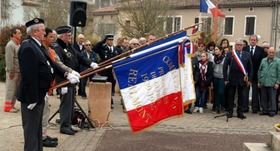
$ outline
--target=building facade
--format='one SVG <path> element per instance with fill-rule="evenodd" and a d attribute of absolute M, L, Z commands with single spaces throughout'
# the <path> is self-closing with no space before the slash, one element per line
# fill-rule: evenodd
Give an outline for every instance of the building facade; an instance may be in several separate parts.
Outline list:
<path fill-rule="evenodd" d="M 225 18 L 218 18 L 218 31 L 217 38 L 226 38 L 230 40 L 228 41 L 234 42 L 236 38 L 243 38 L 248 40 L 249 35 L 256 34 L 261 36 L 260 43 L 263 41 L 268 41 L 275 47 L 279 45 L 279 40 L 280 24 L 278 20 L 280 19 L 279 10 L 280 0 L 246 0 L 240 1 L 224 0 L 220 0 L 218 5 L 219 7 L 225 15 Z M 205 22 L 202 25 L 202 29 L 207 30 L 213 30 L 213 18 L 211 14 L 201 14 L 199 11 L 199 0 L 179 0 L 174 3 L 172 8 L 174 12 L 172 16 L 169 16 L 167 20 L 163 23 L 162 27 L 167 33 L 171 33 L 189 26 L 202 20 Z M 113 33 L 117 35 L 121 35 L 119 27 L 115 19 L 118 16 L 124 13 L 121 8 L 121 5 L 116 5 L 100 8 L 92 12 L 95 24 L 93 24 L 95 30 L 94 35 L 102 35 L 108 33 Z M 216 1 L 212 0 L 213 4 Z"/>

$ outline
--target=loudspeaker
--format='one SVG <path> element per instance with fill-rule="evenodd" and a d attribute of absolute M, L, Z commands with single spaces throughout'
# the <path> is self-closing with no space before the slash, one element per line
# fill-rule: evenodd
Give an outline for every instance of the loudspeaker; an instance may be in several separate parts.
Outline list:
<path fill-rule="evenodd" d="M 70 10 L 70 25 L 75 26 L 84 27 L 86 24 L 87 17 L 86 14 L 87 2 L 73 1 L 71 1 Z"/>

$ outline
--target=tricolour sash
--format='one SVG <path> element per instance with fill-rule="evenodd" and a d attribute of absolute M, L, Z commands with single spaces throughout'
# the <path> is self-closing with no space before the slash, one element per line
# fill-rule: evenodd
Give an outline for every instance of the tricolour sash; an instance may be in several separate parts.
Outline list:
<path fill-rule="evenodd" d="M 244 81 L 247 82 L 248 80 L 248 73 L 245 68 L 241 60 L 238 56 L 235 50 L 233 50 L 232 53 L 233 57 L 237 64 L 239 68 L 244 75 Z"/>

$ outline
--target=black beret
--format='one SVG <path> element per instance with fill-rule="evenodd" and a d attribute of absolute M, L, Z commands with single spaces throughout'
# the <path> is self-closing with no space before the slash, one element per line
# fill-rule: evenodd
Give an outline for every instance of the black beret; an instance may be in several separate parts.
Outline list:
<path fill-rule="evenodd" d="M 27 28 L 33 25 L 42 23 L 43 24 L 44 24 L 44 20 L 39 18 L 34 18 L 34 19 L 27 22 L 26 23 L 25 25 Z"/>
<path fill-rule="evenodd" d="M 72 28 L 69 26 L 60 26 L 56 28 L 57 35 L 58 34 L 70 33 Z"/>
<path fill-rule="evenodd" d="M 114 39 L 114 35 L 112 34 L 106 34 L 105 38 L 111 40 L 113 40 Z"/>

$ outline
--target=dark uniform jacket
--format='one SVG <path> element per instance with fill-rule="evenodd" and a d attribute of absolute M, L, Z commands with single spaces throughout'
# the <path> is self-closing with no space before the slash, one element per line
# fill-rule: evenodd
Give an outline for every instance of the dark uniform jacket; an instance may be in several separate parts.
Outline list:
<path fill-rule="evenodd" d="M 262 60 L 262 59 L 266 57 L 266 55 L 263 48 L 259 46 L 256 45 L 255 48 L 254 54 L 250 56 L 252 57 L 251 58 L 253 66 L 253 75 L 252 79 L 253 81 L 257 81 L 258 79 L 258 70 L 260 66 L 260 64 Z M 245 47 L 244 46 L 243 50 L 250 53 L 251 54 L 250 45 L 249 45 Z"/>
<path fill-rule="evenodd" d="M 86 66 L 89 67 L 92 62 L 92 61 L 84 57 L 82 57 L 80 53 L 76 50 L 69 44 L 63 43 L 65 42 L 60 39 L 57 39 L 57 44 L 60 46 L 54 48 L 61 61 L 67 66 L 76 71 L 79 71 L 79 65 L 81 64 Z M 58 77 L 57 76 L 56 81 L 58 83 L 64 80 Z"/>
<path fill-rule="evenodd" d="M 223 71 L 224 81 L 229 81 L 229 84 L 235 86 L 239 86 L 237 85 L 244 86 L 246 85 L 246 82 L 244 80 L 244 76 L 245 76 L 238 66 L 238 65 L 232 55 L 232 52 L 229 52 L 226 56 L 223 67 Z M 250 53 L 243 51 L 242 52 L 241 62 L 243 63 L 245 69 L 248 73 L 248 81 L 252 82 L 252 77 L 253 71 L 251 58 Z M 227 74 L 228 69 L 229 67 L 229 74 Z"/>
<path fill-rule="evenodd" d="M 17 98 L 20 102 L 28 104 L 37 103 L 38 105 L 43 103 L 45 95 L 50 87 L 52 82 L 54 78 L 54 74 L 57 74 L 63 77 L 66 71 L 61 68 L 53 62 L 47 54 L 43 46 L 39 46 L 35 40 L 29 36 L 27 36 L 26 40 L 24 40 L 20 47 L 18 52 L 18 56 L 21 74 L 21 79 L 20 84 L 18 90 Z"/>
<path fill-rule="evenodd" d="M 93 51 L 97 53 L 100 57 L 100 62 L 102 62 L 114 57 L 122 53 L 122 49 L 121 49 L 117 47 L 113 46 L 113 51 L 112 53 L 108 46 L 103 43 L 103 41 L 100 42 L 96 43 L 97 44 L 93 47 Z M 112 76 L 112 69 L 108 70 L 107 70 L 100 73 L 101 75 L 106 76 Z"/>

